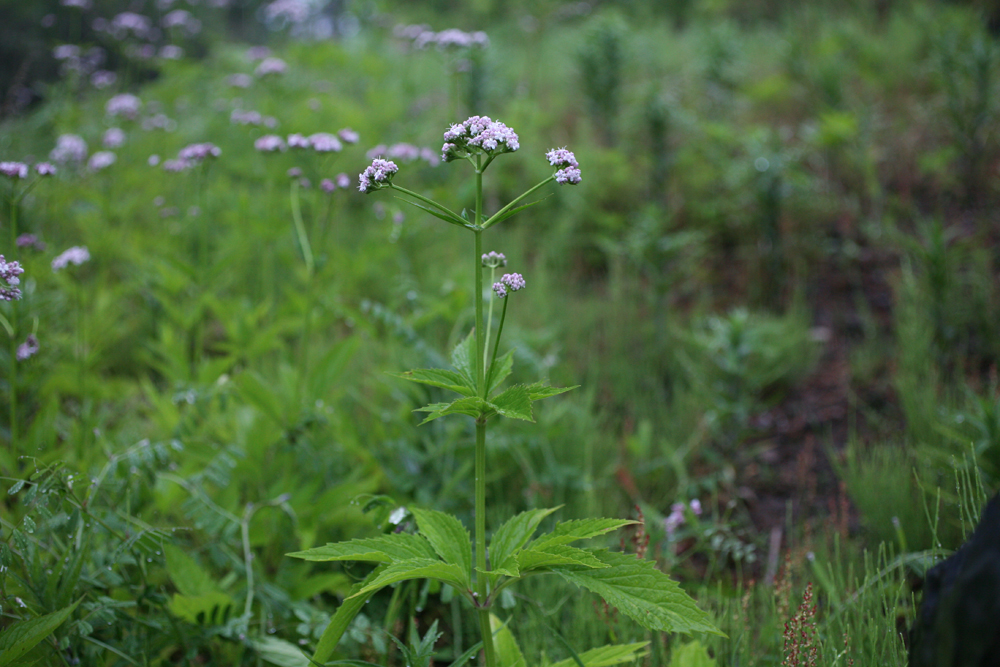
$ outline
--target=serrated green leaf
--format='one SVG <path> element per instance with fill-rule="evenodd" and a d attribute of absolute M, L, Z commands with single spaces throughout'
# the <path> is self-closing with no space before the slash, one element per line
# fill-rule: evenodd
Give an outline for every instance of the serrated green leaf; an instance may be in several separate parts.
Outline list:
<path fill-rule="evenodd" d="M 364 538 L 331 544 L 285 555 L 310 561 L 360 561 L 382 563 L 388 563 L 419 558 L 435 558 L 435 553 L 430 544 L 425 538 L 407 533 L 401 533 L 371 538 Z"/>
<path fill-rule="evenodd" d="M 15 623 L 0 633 L 0 667 L 6 667 L 12 665 L 57 629 L 73 612 L 79 603 L 79 600 L 66 608 L 29 620 Z"/>
<path fill-rule="evenodd" d="M 447 563 L 458 566 L 462 571 L 467 573 L 471 569 L 472 559 L 470 535 L 460 521 L 455 517 L 438 511 L 413 508 L 411 510 L 416 519 L 419 532 L 431 545 L 438 556 Z M 465 588 L 469 587 L 466 575 Z"/>
<path fill-rule="evenodd" d="M 531 402 L 527 389 L 522 385 L 516 385 L 509 388 L 492 398 L 488 404 L 499 414 L 505 417 L 519 419 L 533 422 Z"/>
<path fill-rule="evenodd" d="M 470 588 L 468 584 L 469 573 L 460 569 L 457 565 L 447 563 L 434 559 L 415 559 L 387 565 L 382 573 L 352 597 L 374 592 L 388 585 L 402 581 L 421 578 L 434 579 L 449 584 L 462 591 L 466 591 Z"/>
<path fill-rule="evenodd" d="M 433 404 L 416 409 L 415 411 L 432 413 L 421 423 L 421 425 L 449 414 L 462 414 L 477 418 L 484 416 L 488 417 L 494 413 L 489 403 L 478 397 L 464 397 L 447 404 Z"/>
<path fill-rule="evenodd" d="M 578 385 L 562 388 L 549 386 L 543 382 L 537 382 L 526 386 L 530 399 L 533 402 L 561 394 L 572 390 L 580 386 Z"/>
<path fill-rule="evenodd" d="M 560 508 L 530 510 L 517 514 L 504 523 L 494 534 L 491 540 L 488 552 L 491 564 L 497 569 L 514 566 L 515 572 L 518 568 L 516 558 L 511 564 L 507 564 L 508 558 L 513 558 L 516 554 L 528 541 L 534 533 L 541 521 Z M 516 574 L 508 574 L 508 576 L 519 576 Z"/>
<path fill-rule="evenodd" d="M 330 660 L 340 640 L 357 614 L 378 589 L 376 588 L 363 592 L 376 579 L 383 573 L 387 566 L 381 565 L 374 570 L 362 581 L 355 585 L 337 610 L 323 633 L 312 657 L 312 661 L 322 664 Z"/>
<path fill-rule="evenodd" d="M 578 655 L 581 662 L 587 667 L 609 667 L 613 665 L 633 661 L 644 656 L 644 652 L 640 653 L 650 642 L 640 642 L 631 644 L 605 646 L 589 650 Z M 578 663 L 574 659 L 570 658 L 553 664 L 547 667 L 578 667 Z"/>
<path fill-rule="evenodd" d="M 600 551 L 592 554 L 609 567 L 601 569 L 587 569 L 576 567 L 555 567 L 551 569 L 568 581 L 600 595 L 603 599 L 646 628 L 657 631 L 682 633 L 703 632 L 725 636 L 710 620 L 708 614 L 698 608 L 694 601 L 667 575 L 656 569 L 653 562 L 641 560 L 632 555 Z"/>
<path fill-rule="evenodd" d="M 526 667 L 526 661 L 511 631 L 496 615 L 490 614 L 489 618 L 497 661 L 497 667 Z"/>
<path fill-rule="evenodd" d="M 550 545 L 538 548 L 529 548 L 517 553 L 517 561 L 521 572 L 566 565 L 572 565 L 590 568 L 604 568 L 608 566 L 594 556 L 593 552 L 566 545 Z"/>
<path fill-rule="evenodd" d="M 476 392 L 461 373 L 444 369 L 418 369 L 402 373 L 389 373 L 395 377 L 427 385 L 434 386 L 454 391 L 467 397 L 474 396 Z"/>
<path fill-rule="evenodd" d="M 540 548 L 552 545 L 568 544 L 583 539 L 589 539 L 610 532 L 627 525 L 632 525 L 638 522 L 631 520 L 627 520 L 603 518 L 592 518 L 559 522 L 552 532 L 540 536 L 531 543 L 530 548 Z"/>
<path fill-rule="evenodd" d="M 494 360 L 494 363 L 491 367 L 489 389 L 487 395 L 492 394 L 512 372 L 514 350 L 512 349 L 499 359 Z"/>
<path fill-rule="evenodd" d="M 471 331 L 453 350 L 451 356 L 451 363 L 460 373 L 464 374 L 465 378 L 470 386 L 474 386 L 475 369 L 473 364 L 475 341 L 474 331 Z"/>
<path fill-rule="evenodd" d="M 169 543 L 164 545 L 164 551 L 167 570 L 180 595 L 195 597 L 211 593 L 217 592 L 218 588 L 211 575 L 202 568 L 193 558 L 178 547 Z"/>

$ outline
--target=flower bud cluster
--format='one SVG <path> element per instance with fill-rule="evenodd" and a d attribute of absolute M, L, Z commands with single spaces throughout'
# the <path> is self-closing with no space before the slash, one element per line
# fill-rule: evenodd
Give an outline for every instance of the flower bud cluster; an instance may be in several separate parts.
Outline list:
<path fill-rule="evenodd" d="M 526 285 L 524 278 L 517 272 L 512 274 L 506 274 L 502 276 L 499 282 L 494 283 L 492 287 L 498 298 L 505 298 L 509 292 L 514 292 L 524 288 Z"/>
<path fill-rule="evenodd" d="M 17 286 L 20 282 L 19 276 L 23 273 L 23 269 L 17 261 L 7 262 L 2 254 L 0 257 L 0 278 L 5 284 L 0 283 L 0 301 L 10 301 L 19 300 L 23 294 Z"/>
<path fill-rule="evenodd" d="M 554 175 L 557 183 L 562 184 L 577 184 L 581 182 L 581 174 L 578 163 L 573 153 L 565 148 L 551 149 L 545 156 L 551 165 L 558 168 Z"/>
<path fill-rule="evenodd" d="M 392 178 L 398 170 L 398 166 L 394 162 L 377 158 L 359 175 L 359 191 L 367 194 L 383 187 L 388 186 Z"/>
<path fill-rule="evenodd" d="M 507 260 L 504 254 L 493 251 L 486 253 L 481 256 L 483 267 L 495 268 L 507 265 Z"/>
<path fill-rule="evenodd" d="M 502 122 L 492 120 L 485 116 L 473 116 L 460 124 L 454 124 L 444 134 L 445 143 L 442 148 L 442 159 L 446 162 L 467 157 L 474 154 L 482 154 L 493 156 L 518 150 L 519 146 L 518 136 Z"/>

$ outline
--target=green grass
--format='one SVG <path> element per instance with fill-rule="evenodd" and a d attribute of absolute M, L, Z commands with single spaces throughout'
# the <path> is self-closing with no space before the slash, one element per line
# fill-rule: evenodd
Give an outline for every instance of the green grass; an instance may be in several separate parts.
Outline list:
<path fill-rule="evenodd" d="M 698 2 L 685 28 L 656 12 L 624 11 L 618 109 L 591 116 L 579 72 L 596 18 L 542 14 L 533 33 L 515 15 L 490 18 L 482 89 L 454 95 L 442 53 L 408 51 L 374 20 L 344 42 L 277 42 L 290 73 L 240 90 L 224 83 L 228 74 L 253 71 L 240 46 L 214 34 L 208 58 L 165 63 L 158 79 L 133 88 L 147 113 L 162 112 L 178 124 L 172 133 L 121 121 L 128 137 L 111 169 L 94 175 L 68 168 L 37 186 L 19 208 L 18 230 L 40 235 L 46 250 L 8 249 L 9 210 L 0 219 L 3 254 L 24 264 L 24 300 L 0 307 L 19 344 L 34 331 L 39 354 L 16 365 L 18 439 L 7 447 L 13 361 L 2 344 L 0 479 L 13 491 L 0 499 L 0 628 L 84 600 L 71 619 L 35 651 L 44 664 L 260 664 L 268 636 L 311 649 L 358 570 L 314 566 L 283 554 L 386 529 L 386 511 L 409 503 L 453 512 L 472 525 L 471 425 L 456 417 L 419 427 L 411 409 L 440 397 L 434 388 L 405 386 L 386 372 L 439 365 L 472 324 L 472 293 L 461 277 L 470 239 L 388 195 L 339 191 L 329 201 L 314 187 L 322 177 L 361 172 L 369 147 L 405 141 L 437 150 L 443 129 L 474 111 L 501 119 L 519 133 L 522 149 L 491 166 L 485 200 L 491 209 L 547 175 L 543 152 L 567 144 L 579 157 L 585 180 L 492 230 L 488 248 L 503 251 L 530 284 L 504 328 L 517 351 L 514 381 L 537 376 L 582 388 L 537 410 L 537 424 L 499 428 L 490 443 L 490 525 L 523 508 L 564 505 L 559 518 L 646 515 L 651 557 L 672 570 L 729 637 L 698 639 L 718 665 L 779 665 L 784 657 L 782 630 L 812 582 L 821 664 L 905 664 L 899 630 L 915 611 L 909 582 L 968 532 L 985 495 L 999 476 L 996 423 L 997 301 L 993 224 L 997 184 L 975 171 L 998 157 L 995 135 L 970 144 L 968 120 L 984 85 L 968 78 L 978 65 L 995 86 L 1000 70 L 974 48 L 983 37 L 973 12 L 927 4 L 897 10 L 881 25 L 868 15 L 815 8 L 785 13 L 779 21 L 737 22 Z M 849 517 L 788 513 L 777 553 L 750 519 L 755 490 L 742 486 L 750 464 L 779 481 L 753 417 L 799 394 L 827 361 L 814 326 L 830 327 L 849 352 L 851 445 L 835 471 L 852 503 Z M 501 608 L 531 665 L 571 657 L 560 635 L 579 652 L 607 641 L 652 641 L 643 665 L 684 667 L 692 639 L 647 635 L 591 597 L 541 578 Z M 397 666 L 400 659 L 385 631 L 401 637 L 414 616 L 422 633 L 437 619 L 443 660 L 473 645 L 475 632 L 450 594 L 409 583 L 370 603 L 345 640 L 343 656 Z M 32 113 L 0 124 L 0 160 L 43 159 L 62 132 L 78 133 L 97 151 L 110 91 L 79 93 L 61 81 Z M 252 141 L 267 130 L 230 124 L 234 107 L 276 117 L 280 135 L 354 128 L 363 140 L 320 164 L 293 153 L 260 155 Z M 401 164 L 399 183 L 463 207 L 475 200 L 460 167 Z M 309 278 L 291 221 L 287 169 L 301 166 L 314 185 L 300 200 L 317 267 Z M 205 169 L 172 175 L 146 162 L 197 141 L 214 141 L 223 154 Z M 697 498 L 707 512 L 670 537 L 661 524 L 674 504 Z M 89 247 L 90 263 L 53 274 L 51 258 L 73 244 Z M 446 20 L 424 7 L 402 9 L 442 30 Z M 806 498 L 805 483 L 784 491 L 790 503 Z M 364 512 L 367 501 L 384 495 L 384 512 Z M 615 114 L 613 136 L 600 129 Z"/>

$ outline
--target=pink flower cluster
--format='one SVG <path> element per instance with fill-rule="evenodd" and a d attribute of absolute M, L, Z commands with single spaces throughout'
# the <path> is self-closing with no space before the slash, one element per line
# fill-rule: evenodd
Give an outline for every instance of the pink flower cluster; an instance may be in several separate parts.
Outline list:
<path fill-rule="evenodd" d="M 77 266 L 89 261 L 90 257 L 89 250 L 85 247 L 74 246 L 66 250 L 51 261 L 51 265 L 53 272 L 64 269 L 71 264 Z"/>
<path fill-rule="evenodd" d="M 412 162 L 419 159 L 423 160 L 432 166 L 437 166 L 440 162 L 440 158 L 434 150 L 428 147 L 419 147 L 406 143 L 398 143 L 390 146 L 384 144 L 380 144 L 369 150 L 365 155 L 370 159 L 379 156 L 385 156 L 391 159 L 403 162 Z"/>
<path fill-rule="evenodd" d="M 105 148 L 114 149 L 121 147 L 125 143 L 126 135 L 124 131 L 121 128 L 113 127 L 105 131 L 102 138 L 102 144 Z"/>
<path fill-rule="evenodd" d="M 110 151 L 100 151 L 93 154 L 88 161 L 87 166 L 88 169 L 93 172 L 97 172 L 106 169 L 116 162 L 116 154 Z"/>
<path fill-rule="evenodd" d="M 181 172 L 192 168 L 210 158 L 215 158 L 221 155 L 221 149 L 213 143 L 206 142 L 187 145 L 179 151 L 177 158 L 173 159 L 169 159 L 163 162 L 163 169 L 168 172 L 175 173 Z M 158 161 L 160 157 L 156 156 L 156 160 L 150 159 L 150 164 L 155 165 Z"/>
<path fill-rule="evenodd" d="M 19 276 L 23 273 L 23 269 L 17 261 L 6 261 L 3 255 L 0 255 L 0 279 L 7 284 L 0 284 L 0 300 L 5 301 L 10 301 L 19 300 L 23 294 L 17 286 L 20 282 Z"/>
<path fill-rule="evenodd" d="M 448 29 L 438 32 L 432 31 L 428 25 L 415 25 L 397 26 L 394 30 L 395 35 L 400 38 L 412 40 L 414 48 L 421 49 L 434 45 L 438 50 L 484 48 L 489 45 L 489 39 L 485 32 L 480 31 L 472 32 L 467 32 L 457 29 Z"/>
<path fill-rule="evenodd" d="M 120 40 L 126 38 L 130 33 L 139 38 L 144 38 L 150 35 L 152 26 L 152 22 L 149 17 L 132 12 L 124 12 L 115 16 L 107 27 L 108 32 L 116 39 Z"/>
<path fill-rule="evenodd" d="M 327 193 L 333 193 L 337 188 L 346 189 L 350 187 L 350 177 L 345 173 L 340 173 L 333 179 L 326 178 L 322 180 L 320 186 L 323 191 Z"/>
<path fill-rule="evenodd" d="M 688 507 L 695 516 L 700 516 L 702 513 L 702 507 L 699 499 L 693 499 L 688 506 L 683 503 L 674 503 L 671 508 L 671 512 L 669 516 L 664 519 L 664 526 L 667 533 L 668 537 L 672 537 L 678 528 L 686 523 L 686 518 L 685 513 Z"/>
<path fill-rule="evenodd" d="M 581 182 L 581 174 L 578 163 L 573 153 L 565 148 L 553 149 L 546 153 L 546 157 L 550 164 L 558 168 L 554 176 L 557 183 L 562 184 L 577 184 Z"/>
<path fill-rule="evenodd" d="M 519 150 L 519 142 L 517 134 L 500 121 L 495 121 L 485 116 L 473 116 L 460 124 L 454 124 L 444 134 L 445 143 L 442 148 L 442 158 L 445 162 L 466 157 L 472 154 L 485 154 L 493 156 L 503 153 Z"/>
<path fill-rule="evenodd" d="M 276 127 L 278 123 L 276 118 L 269 116 L 264 116 L 256 111 L 250 110 L 246 111 L 239 109 L 234 109 L 230 115 L 230 121 L 232 124 L 257 126 L 264 125 L 265 127 L 272 128 Z"/>
<path fill-rule="evenodd" d="M 255 149 L 262 152 L 276 152 L 286 150 L 287 146 L 284 139 L 277 135 L 264 135 L 255 140 L 254 145 Z"/>
<path fill-rule="evenodd" d="M 392 178 L 398 170 L 398 166 L 394 162 L 386 160 L 377 157 L 359 176 L 359 191 L 367 194 L 390 184 Z"/>
<path fill-rule="evenodd" d="M 279 75 L 284 74 L 287 70 L 287 64 L 281 59 L 274 57 L 266 57 L 259 63 L 254 72 L 257 77 L 263 77 L 269 75 Z"/>
<path fill-rule="evenodd" d="M 108 100 L 105 106 L 105 110 L 108 115 L 116 117 L 121 116 L 133 121 L 138 115 L 142 105 L 141 100 L 134 95 L 123 93 L 114 96 Z"/>
<path fill-rule="evenodd" d="M 294 24 L 300 24 L 305 22 L 310 16 L 310 4 L 302 0 L 275 0 L 264 7 L 264 16 L 267 22 L 283 21 Z"/>
<path fill-rule="evenodd" d="M 499 282 L 494 283 L 492 287 L 498 298 L 505 298 L 509 292 L 514 292 L 524 288 L 526 285 L 524 278 L 517 272 L 512 274 L 504 274 L 501 278 Z"/>
<path fill-rule="evenodd" d="M 29 173 L 29 169 L 27 164 L 20 162 L 6 161 L 4 162 L 0 162 L 0 175 L 4 176 L 11 179 L 26 179 Z"/>
<path fill-rule="evenodd" d="M 221 153 L 221 149 L 213 143 L 208 142 L 191 144 L 178 151 L 178 158 L 195 164 L 203 162 L 205 159 L 218 157 Z"/>
<path fill-rule="evenodd" d="M 49 157 L 54 161 L 61 164 L 69 162 L 82 162 L 86 157 L 88 153 L 88 148 L 86 143 L 79 135 L 71 134 L 63 134 L 58 137 L 55 148 L 50 152 Z"/>
<path fill-rule="evenodd" d="M 16 353 L 16 359 L 19 361 L 25 361 L 39 351 L 39 344 L 37 338 L 34 334 L 29 334 L 26 339 L 25 342 L 18 346 Z"/>

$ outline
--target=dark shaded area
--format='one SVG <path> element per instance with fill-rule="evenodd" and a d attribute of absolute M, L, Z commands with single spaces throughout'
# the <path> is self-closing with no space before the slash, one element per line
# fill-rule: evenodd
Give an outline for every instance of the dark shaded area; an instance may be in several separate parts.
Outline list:
<path fill-rule="evenodd" d="M 953 555 L 928 571 L 923 588 L 923 600 L 910 634 L 911 641 L 909 659 L 910 667 L 986 667 L 1000 664 L 1000 493 L 986 505 L 979 524 L 970 539 Z"/>

